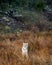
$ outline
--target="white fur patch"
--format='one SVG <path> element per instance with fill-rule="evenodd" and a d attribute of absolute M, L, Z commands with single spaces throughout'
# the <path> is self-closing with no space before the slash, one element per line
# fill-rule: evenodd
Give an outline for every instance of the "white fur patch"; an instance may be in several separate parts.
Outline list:
<path fill-rule="evenodd" d="M 28 56 L 28 43 L 23 43 L 22 50 L 22 55 Z"/>

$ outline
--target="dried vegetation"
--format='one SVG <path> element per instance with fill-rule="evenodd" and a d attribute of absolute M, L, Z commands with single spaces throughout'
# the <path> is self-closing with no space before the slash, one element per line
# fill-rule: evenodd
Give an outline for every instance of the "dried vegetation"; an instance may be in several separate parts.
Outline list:
<path fill-rule="evenodd" d="M 37 33 L 37 34 L 33 32 L 27 31 L 20 33 L 15 34 L 17 35 L 14 34 L 0 35 L 0 65 L 52 65 L 52 32 L 45 32 Z M 29 47 L 28 52 L 29 50 L 28 54 L 29 56 L 27 58 L 22 56 L 22 54 L 21 50 L 23 42 L 28 42 L 29 43 Z"/>

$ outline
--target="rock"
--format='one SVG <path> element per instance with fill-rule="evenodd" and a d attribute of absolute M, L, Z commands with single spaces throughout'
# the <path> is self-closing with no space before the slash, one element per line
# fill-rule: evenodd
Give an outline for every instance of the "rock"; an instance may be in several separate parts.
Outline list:
<path fill-rule="evenodd" d="M 13 15 L 16 17 L 22 17 L 21 13 L 20 15 Z"/>
<path fill-rule="evenodd" d="M 52 8 L 51 7 L 47 5 L 44 9 L 43 11 L 45 16 L 47 17 L 49 21 L 52 21 Z"/>
<path fill-rule="evenodd" d="M 11 28 L 9 26 L 5 26 L 5 29 L 8 30 Z"/>
<path fill-rule="evenodd" d="M 6 17 L 2 17 L 2 21 L 3 20 L 8 22 L 10 20 Z"/>

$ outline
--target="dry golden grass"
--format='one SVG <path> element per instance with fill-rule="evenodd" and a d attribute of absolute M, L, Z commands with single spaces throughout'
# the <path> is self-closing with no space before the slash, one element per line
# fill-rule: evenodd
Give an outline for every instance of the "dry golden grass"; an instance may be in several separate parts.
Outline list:
<path fill-rule="evenodd" d="M 52 32 L 43 32 L 35 34 L 35 33 L 28 31 L 24 31 L 26 32 L 18 33 L 16 35 L 14 34 L 0 35 L 0 65 L 52 65 Z M 23 42 L 28 42 L 29 43 L 29 47 L 28 52 L 29 50 L 28 54 L 28 58 L 22 56 L 22 51 L 21 50 Z"/>

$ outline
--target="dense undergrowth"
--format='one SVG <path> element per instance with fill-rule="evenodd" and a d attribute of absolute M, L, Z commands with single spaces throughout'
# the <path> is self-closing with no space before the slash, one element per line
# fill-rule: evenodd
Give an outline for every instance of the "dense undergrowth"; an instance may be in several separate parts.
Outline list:
<path fill-rule="evenodd" d="M 19 11 L 15 12 L 14 16 L 16 16 L 16 19 L 8 16 L 4 14 L 1 14 L 0 12 L 0 33 L 4 34 L 9 33 L 15 33 L 24 31 L 28 30 L 27 31 L 29 30 L 30 32 L 32 30 L 34 32 L 47 31 L 51 31 L 52 29 L 52 20 L 51 22 L 49 21 L 48 20 L 43 14 L 35 11 L 23 10 L 19 9 Z M 18 16 L 22 16 L 21 17 L 18 19 Z M 5 18 L 5 19 L 2 18 L 6 17 Z M 17 18 L 18 20 L 16 20 Z"/>

